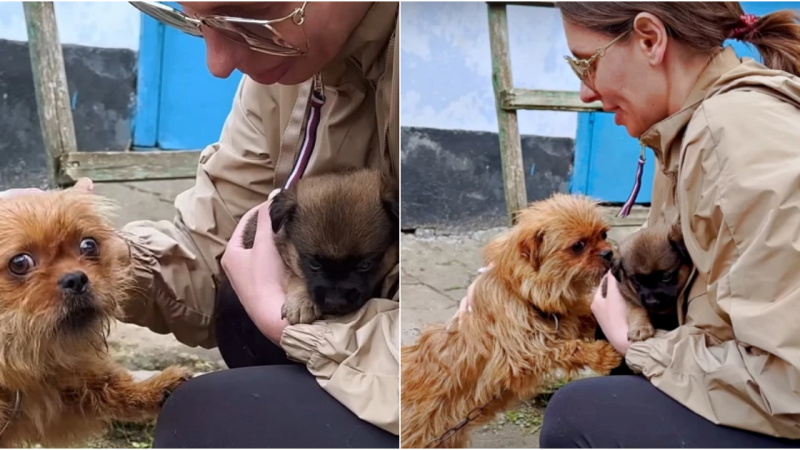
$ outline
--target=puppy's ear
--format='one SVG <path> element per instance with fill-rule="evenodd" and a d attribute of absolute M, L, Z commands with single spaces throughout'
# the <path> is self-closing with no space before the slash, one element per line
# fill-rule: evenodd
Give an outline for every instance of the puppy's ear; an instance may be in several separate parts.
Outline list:
<path fill-rule="evenodd" d="M 624 269 L 622 265 L 622 261 L 620 258 L 616 258 L 613 262 L 610 271 L 617 281 L 617 282 L 621 282 L 625 274 Z"/>
<path fill-rule="evenodd" d="M 273 199 L 269 211 L 273 232 L 276 233 L 291 219 L 295 212 L 297 207 L 297 203 L 293 191 L 280 191 Z"/>
<path fill-rule="evenodd" d="M 668 235 L 668 239 L 672 247 L 676 252 L 684 263 L 691 264 L 692 262 L 683 237 L 680 219 L 672 224 Z"/>
<path fill-rule="evenodd" d="M 544 237 L 544 230 L 540 230 L 535 233 L 530 235 L 525 238 L 520 240 L 520 249 L 523 256 L 528 260 L 535 271 L 539 271 L 541 264 L 541 255 Z"/>
<path fill-rule="evenodd" d="M 399 191 L 396 180 L 382 171 L 381 174 L 381 200 L 384 208 L 389 215 L 395 220 L 399 219 Z"/>

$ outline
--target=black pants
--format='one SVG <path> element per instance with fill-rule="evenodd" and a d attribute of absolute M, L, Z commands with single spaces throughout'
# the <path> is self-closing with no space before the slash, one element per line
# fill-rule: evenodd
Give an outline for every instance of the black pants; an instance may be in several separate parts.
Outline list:
<path fill-rule="evenodd" d="M 399 448 L 399 437 L 362 420 L 322 389 L 306 367 L 290 361 L 283 350 L 263 336 L 245 313 L 234 293 L 232 298 L 218 299 L 217 306 L 223 308 L 216 325 L 217 338 L 223 358 L 230 369 L 201 376 L 183 383 L 166 401 L 156 426 L 154 448 Z"/>
<path fill-rule="evenodd" d="M 643 377 L 631 375 L 621 375 L 578 380 L 570 383 L 558 390 L 547 405 L 540 437 L 540 448 L 766 448 L 800 448 L 800 441 L 774 438 L 769 436 L 717 425 L 698 415 L 660 391 Z"/>

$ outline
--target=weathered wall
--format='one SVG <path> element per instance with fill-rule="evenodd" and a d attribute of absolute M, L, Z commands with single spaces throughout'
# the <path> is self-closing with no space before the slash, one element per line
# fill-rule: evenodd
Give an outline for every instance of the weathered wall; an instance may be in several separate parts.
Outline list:
<path fill-rule="evenodd" d="M 64 47 L 64 55 L 68 82 L 72 99 L 78 146 L 81 151 L 123 150 L 129 146 L 131 133 L 136 75 L 136 59 L 139 43 L 140 13 L 126 2 L 85 2 L 58 2 L 54 4 L 59 37 Z M 43 186 L 46 179 L 45 159 L 36 107 L 27 41 L 27 34 L 22 2 L 0 2 L 0 189 L 24 186 Z"/>
<path fill-rule="evenodd" d="M 112 49 L 64 45 L 65 66 L 72 103 L 78 148 L 82 151 L 114 151 L 128 149 L 130 142 L 136 78 L 136 52 L 129 49 Z M 32 72 L 27 43 L 0 39 L 0 135 L 0 189 L 25 186 L 43 186 L 46 182 L 46 170 L 43 144 L 37 112 Z"/>
<path fill-rule="evenodd" d="M 401 162 L 402 166 L 401 185 L 401 224 L 404 230 L 420 228 L 434 228 L 438 231 L 461 232 L 506 225 L 506 217 L 499 143 L 497 133 L 410 127 L 401 127 Z M 522 135 L 523 164 L 529 202 L 544 198 L 556 192 L 567 192 L 573 163 L 574 139 Z"/>

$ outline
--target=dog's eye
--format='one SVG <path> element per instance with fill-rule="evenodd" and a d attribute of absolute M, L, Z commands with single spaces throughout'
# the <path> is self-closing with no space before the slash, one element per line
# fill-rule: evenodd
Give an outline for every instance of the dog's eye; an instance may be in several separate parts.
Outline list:
<path fill-rule="evenodd" d="M 605 232 L 602 232 L 601 236 L 602 240 L 606 240 L 607 238 L 607 232 L 603 231 Z"/>
<path fill-rule="evenodd" d="M 80 252 L 82 256 L 90 257 L 94 257 L 98 256 L 99 251 L 97 243 L 95 239 L 91 238 L 84 238 L 80 243 Z"/>
<path fill-rule="evenodd" d="M 571 248 L 572 251 L 577 254 L 581 253 L 585 248 L 585 244 L 582 240 L 578 242 L 574 243 Z"/>
<path fill-rule="evenodd" d="M 667 272 L 663 274 L 662 275 L 662 282 L 667 283 L 671 283 L 673 279 L 674 275 L 672 273 L 668 272 Z"/>
<path fill-rule="evenodd" d="M 368 261 L 361 261 L 357 266 L 357 270 L 361 272 L 365 272 L 370 270 L 373 266 L 372 262 Z"/>
<path fill-rule="evenodd" d="M 314 260 L 309 260 L 308 263 L 309 268 L 314 271 L 319 271 L 321 268 L 321 264 L 318 262 Z"/>
<path fill-rule="evenodd" d="M 26 254 L 20 254 L 13 257 L 9 262 L 8 266 L 10 271 L 14 274 L 20 276 L 26 275 L 28 273 L 36 266 L 33 259 L 30 255 Z"/>

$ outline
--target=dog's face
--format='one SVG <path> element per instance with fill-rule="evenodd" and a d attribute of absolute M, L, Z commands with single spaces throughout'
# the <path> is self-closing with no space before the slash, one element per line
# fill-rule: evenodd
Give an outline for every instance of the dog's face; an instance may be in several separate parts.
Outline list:
<path fill-rule="evenodd" d="M 542 311 L 562 314 L 574 307 L 587 305 L 588 296 L 610 267 L 613 255 L 612 247 L 606 239 L 609 228 L 595 202 L 581 196 L 558 194 L 548 199 L 534 203 L 519 213 L 517 224 L 507 233 L 489 244 L 485 251 L 487 262 L 497 266 L 499 275 L 520 286 L 523 296 L 530 298 Z"/>
<path fill-rule="evenodd" d="M 116 236 L 108 217 L 112 205 L 99 197 L 67 191 L 61 191 L 0 200 L 0 337 L 4 345 L 1 361 L 6 363 L 15 355 L 35 359 L 24 363 L 34 365 L 39 357 L 64 359 L 69 357 L 50 353 L 76 351 L 74 346 L 95 345 L 104 341 L 110 319 L 116 310 L 122 288 L 127 279 L 124 265 L 128 255 L 127 245 Z"/>
<path fill-rule="evenodd" d="M 659 314 L 668 313 L 676 307 L 676 300 L 688 281 L 692 264 L 683 240 L 679 222 L 671 226 L 648 227 L 636 232 L 623 242 L 619 250 L 619 257 L 614 260 L 612 272 L 619 283 L 620 292 L 628 300 L 640 303 L 646 310 Z"/>
<path fill-rule="evenodd" d="M 378 285 L 398 260 L 398 235 L 399 231 L 398 192 L 392 182 L 382 177 L 379 171 L 367 170 L 356 170 L 346 172 L 302 179 L 290 190 L 279 193 L 274 199 L 270 211 L 272 225 L 277 239 L 285 239 L 289 265 L 306 281 L 308 293 L 324 315 L 344 315 L 358 310 L 371 298 L 375 296 Z"/>

